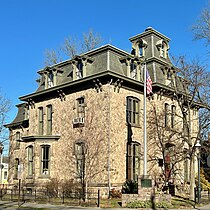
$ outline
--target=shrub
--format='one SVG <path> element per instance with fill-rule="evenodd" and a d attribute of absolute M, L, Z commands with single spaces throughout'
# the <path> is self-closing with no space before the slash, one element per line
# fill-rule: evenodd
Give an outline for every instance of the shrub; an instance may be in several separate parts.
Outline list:
<path fill-rule="evenodd" d="M 144 201 L 136 201 L 138 200 L 127 203 L 126 207 L 131 208 L 152 208 L 152 202 L 150 200 Z M 158 208 L 170 208 L 170 204 L 166 202 L 155 202 L 155 206 Z"/>
<path fill-rule="evenodd" d="M 129 181 L 127 180 L 123 185 L 122 189 L 122 193 L 127 194 L 137 194 L 138 192 L 138 183 L 134 181 Z"/>
<path fill-rule="evenodd" d="M 113 188 L 110 193 L 111 198 L 121 198 L 122 196 L 121 190 L 116 190 L 118 189 Z"/>
<path fill-rule="evenodd" d="M 62 192 L 64 197 L 69 198 L 77 198 L 79 197 L 80 199 L 82 192 L 82 188 L 81 184 L 78 183 L 73 181 L 73 179 L 69 179 L 71 180 L 66 180 L 61 183 Z"/>
<path fill-rule="evenodd" d="M 59 180 L 56 178 L 52 178 L 51 180 L 47 182 L 44 186 L 46 189 L 46 195 L 49 197 L 58 197 L 59 189 Z"/>

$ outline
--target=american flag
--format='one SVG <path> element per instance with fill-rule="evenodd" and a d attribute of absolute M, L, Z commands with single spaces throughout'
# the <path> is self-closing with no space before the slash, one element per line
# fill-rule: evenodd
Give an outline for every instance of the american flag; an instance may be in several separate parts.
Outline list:
<path fill-rule="evenodd" d="M 151 79 L 148 71 L 146 71 L 146 84 L 147 94 L 148 96 L 151 92 L 152 94 L 152 80 Z"/>

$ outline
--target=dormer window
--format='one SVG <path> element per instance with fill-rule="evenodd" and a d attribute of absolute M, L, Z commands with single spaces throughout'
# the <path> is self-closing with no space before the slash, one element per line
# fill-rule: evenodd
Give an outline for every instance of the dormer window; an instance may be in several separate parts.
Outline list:
<path fill-rule="evenodd" d="M 142 57 L 143 55 L 143 46 L 141 45 L 139 45 L 139 56 Z"/>
<path fill-rule="evenodd" d="M 171 76 L 172 76 L 170 71 L 167 71 L 167 79 L 170 80 L 171 80 Z"/>
<path fill-rule="evenodd" d="M 132 61 L 130 67 L 130 77 L 133 79 L 137 79 L 137 67 L 136 63 Z"/>
<path fill-rule="evenodd" d="M 160 51 L 160 56 L 164 58 L 167 58 L 167 46 L 165 42 L 162 42 L 161 48 Z"/>
<path fill-rule="evenodd" d="M 139 52 L 139 56 L 141 57 L 145 56 L 145 50 L 147 46 L 147 45 L 146 41 L 145 41 L 141 39 L 138 45 Z"/>
<path fill-rule="evenodd" d="M 83 78 L 83 64 L 80 60 L 77 65 L 77 68 L 76 73 L 77 79 Z"/>
<path fill-rule="evenodd" d="M 162 39 L 163 40 L 159 40 L 156 44 L 157 47 L 160 53 L 160 57 L 165 58 L 165 60 L 168 56 L 168 51 L 169 47 L 167 43 Z"/>
<path fill-rule="evenodd" d="M 52 72 L 49 72 L 48 75 L 47 79 L 48 77 L 47 85 L 48 83 L 48 88 L 55 86 L 54 85 L 54 76 Z"/>
<path fill-rule="evenodd" d="M 58 73 L 62 73 L 63 71 L 59 69 L 52 69 L 48 67 L 45 68 L 45 69 L 40 72 L 40 74 L 42 77 L 42 79 L 40 80 L 38 80 L 41 86 L 42 84 L 43 79 L 44 79 L 45 89 L 53 87 L 57 85 L 57 77 Z"/>
<path fill-rule="evenodd" d="M 26 106 L 24 108 L 24 120 L 28 120 L 29 118 L 29 108 L 30 107 Z"/>
<path fill-rule="evenodd" d="M 146 41 L 142 39 L 140 39 L 136 40 L 135 42 L 133 42 L 132 46 L 132 50 L 131 54 L 137 56 L 137 57 L 141 57 L 145 56 L 145 49 L 147 48 L 147 44 L 148 45 Z"/>

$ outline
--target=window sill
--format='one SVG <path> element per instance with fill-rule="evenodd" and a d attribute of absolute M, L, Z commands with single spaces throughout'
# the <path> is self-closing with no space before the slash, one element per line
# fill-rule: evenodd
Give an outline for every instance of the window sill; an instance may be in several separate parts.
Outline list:
<path fill-rule="evenodd" d="M 133 124 L 129 123 L 130 124 L 126 123 L 126 127 L 127 126 L 131 125 L 129 126 L 134 127 L 141 128 L 141 126 L 137 124 Z"/>
<path fill-rule="evenodd" d="M 31 176 L 27 176 L 26 179 L 33 179 L 34 178 L 33 175 L 29 175 Z"/>
<path fill-rule="evenodd" d="M 50 175 L 39 175 L 38 179 L 49 179 L 50 177 Z"/>

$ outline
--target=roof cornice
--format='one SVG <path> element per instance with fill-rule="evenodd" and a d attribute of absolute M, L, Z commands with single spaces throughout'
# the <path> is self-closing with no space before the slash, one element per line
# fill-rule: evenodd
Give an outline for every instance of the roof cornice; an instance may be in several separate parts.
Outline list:
<path fill-rule="evenodd" d="M 156 30 L 151 27 L 148 27 L 143 33 L 139 34 L 136 35 L 128 39 L 131 41 L 131 42 L 139 38 L 143 38 L 144 37 L 151 34 L 154 34 L 159 37 L 164 39 L 169 42 L 170 40 L 170 38 L 169 38 Z"/>

